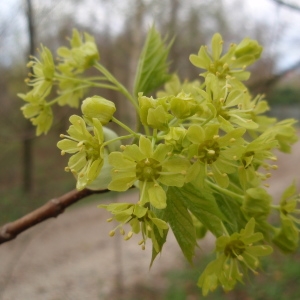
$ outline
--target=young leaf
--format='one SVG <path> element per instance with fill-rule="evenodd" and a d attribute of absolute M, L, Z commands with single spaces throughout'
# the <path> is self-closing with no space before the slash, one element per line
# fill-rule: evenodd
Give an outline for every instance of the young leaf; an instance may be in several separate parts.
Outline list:
<path fill-rule="evenodd" d="M 169 80 L 171 76 L 168 72 L 168 66 L 167 59 L 172 42 L 165 46 L 165 40 L 163 40 L 158 32 L 153 26 L 149 31 L 145 44 L 139 59 L 139 63 L 137 68 L 134 86 L 134 95 L 138 95 L 139 92 L 143 92 L 145 95 L 162 85 Z"/>
<path fill-rule="evenodd" d="M 155 225 L 153 229 L 153 235 L 154 233 L 160 251 L 158 252 L 153 245 L 152 250 L 152 255 L 150 264 L 150 268 L 151 268 L 154 261 L 157 256 L 162 250 L 163 246 L 166 241 L 167 236 L 168 232 L 168 229 L 164 230 L 163 231 L 163 236 L 161 236 L 159 231 L 157 227 Z"/>
<path fill-rule="evenodd" d="M 211 193 L 207 192 L 196 187 L 192 184 L 186 184 L 183 188 L 169 187 L 168 193 L 171 192 L 177 196 L 184 204 L 199 221 L 217 237 L 223 234 L 223 230 L 222 221 L 225 217 L 220 210 L 214 198 Z"/>
<path fill-rule="evenodd" d="M 194 255 L 194 249 L 197 243 L 196 240 L 196 233 L 193 221 L 191 216 L 183 202 L 181 197 L 175 192 L 179 189 L 169 188 L 167 195 L 167 203 L 166 212 L 168 221 L 178 243 L 184 255 L 188 261 L 192 264 L 192 259 Z"/>

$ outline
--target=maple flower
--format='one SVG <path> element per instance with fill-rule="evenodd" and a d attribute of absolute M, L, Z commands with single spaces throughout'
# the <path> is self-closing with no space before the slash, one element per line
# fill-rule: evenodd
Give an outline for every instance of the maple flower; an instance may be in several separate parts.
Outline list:
<path fill-rule="evenodd" d="M 244 228 L 240 232 L 236 232 L 229 236 L 221 236 L 216 241 L 216 248 L 217 258 L 213 261 L 209 263 L 198 280 L 198 286 L 202 288 L 203 295 L 207 295 L 209 291 L 212 291 L 216 289 L 218 285 L 221 285 L 224 290 L 228 291 L 233 289 L 237 281 L 242 282 L 243 276 L 242 272 L 247 273 L 248 269 L 256 273 L 256 270 L 260 265 L 258 257 L 271 254 L 273 250 L 271 246 L 265 245 L 252 245 L 255 243 L 263 239 L 263 234 L 259 232 L 254 232 L 255 224 L 255 219 L 251 218 Z"/>
<path fill-rule="evenodd" d="M 184 185 L 186 172 L 189 166 L 188 160 L 184 158 L 170 155 L 173 146 L 162 144 L 153 147 L 151 140 L 141 135 L 139 142 L 139 146 L 134 144 L 133 145 L 123 146 L 123 152 L 113 152 L 109 154 L 109 163 L 113 166 L 112 175 L 112 181 L 108 187 L 110 190 L 119 191 L 124 191 L 130 188 L 137 180 L 140 191 L 140 204 L 143 205 L 150 202 L 155 208 L 162 209 L 166 207 L 166 188 L 169 186 L 176 186 L 180 187 Z"/>
<path fill-rule="evenodd" d="M 32 122 L 32 124 L 36 126 L 36 135 L 38 136 L 43 133 L 47 133 L 52 125 L 53 119 L 53 115 L 51 107 L 47 104 L 46 100 L 35 93 L 32 90 L 26 94 L 18 94 L 18 96 L 28 103 L 27 103 L 21 107 L 24 116 Z"/>
<path fill-rule="evenodd" d="M 72 37 L 70 41 L 71 48 L 64 47 L 60 47 L 57 51 L 58 55 L 62 58 L 63 63 L 60 64 L 60 67 L 65 67 L 68 69 L 68 67 L 73 68 L 76 72 L 80 73 L 94 65 L 97 60 L 99 60 L 100 56 L 98 52 L 97 46 L 94 39 L 90 34 L 84 33 L 84 39 L 77 30 L 74 29 L 73 32 Z"/>
<path fill-rule="evenodd" d="M 59 86 L 58 95 L 59 95 L 56 99 L 59 105 L 63 106 L 64 105 L 68 105 L 71 107 L 77 108 L 79 105 L 79 101 L 83 98 L 85 93 L 87 90 L 86 84 L 81 82 L 75 79 L 77 78 L 71 73 L 69 77 L 63 78 L 59 78 Z"/>
<path fill-rule="evenodd" d="M 272 241 L 275 244 L 285 253 L 290 253 L 296 251 L 298 247 L 299 241 L 300 208 L 299 210 L 300 196 L 298 192 L 294 181 L 284 192 L 281 197 L 279 205 L 281 227 L 275 229 L 275 235 Z"/>
<path fill-rule="evenodd" d="M 245 131 L 245 128 L 238 128 L 233 130 L 221 137 L 219 135 L 219 124 L 209 124 L 203 129 L 200 125 L 192 124 L 187 131 L 187 137 L 193 145 L 189 145 L 189 155 L 194 161 L 187 174 L 187 180 L 192 181 L 202 186 L 204 185 L 204 181 L 207 175 L 211 175 L 221 187 L 227 187 L 229 183 L 229 179 L 227 175 L 236 171 L 237 167 L 236 161 L 241 155 L 244 149 L 241 145 L 245 141 L 241 138 Z"/>
<path fill-rule="evenodd" d="M 33 94 L 45 97 L 50 93 L 53 84 L 53 80 L 55 72 L 55 67 L 51 51 L 48 48 L 41 45 L 40 60 L 35 57 L 30 57 L 33 59 L 26 66 L 32 68 L 33 72 L 30 76 L 31 78 L 27 80 L 28 85 L 33 87 Z"/>
<path fill-rule="evenodd" d="M 120 223 L 114 230 L 110 231 L 110 236 L 114 236 L 117 229 L 119 229 L 120 233 L 124 236 L 124 240 L 129 240 L 132 236 L 134 234 L 142 233 L 143 239 L 139 243 L 142 247 L 142 249 L 145 249 L 146 240 L 149 238 L 151 239 L 154 247 L 157 252 L 161 251 L 155 232 L 157 229 L 158 235 L 162 238 L 164 233 L 163 231 L 169 228 L 166 222 L 156 217 L 153 211 L 150 210 L 146 207 L 139 205 L 141 204 L 121 203 L 114 203 L 106 205 L 99 205 L 98 207 L 105 209 L 113 214 L 113 218 L 107 219 L 110 223 L 113 219 Z M 128 223 L 131 227 L 131 231 L 126 234 L 123 226 Z"/>
<path fill-rule="evenodd" d="M 240 87 L 233 87 L 229 84 L 230 80 L 226 83 L 222 83 L 216 76 L 212 74 L 208 74 L 205 80 L 206 86 L 206 91 L 202 91 L 201 93 L 206 99 L 208 104 L 212 104 L 215 117 L 217 117 L 222 127 L 226 130 L 233 128 L 234 124 L 247 129 L 255 129 L 259 126 L 252 120 L 255 104 L 250 102 L 251 98 L 244 88 Z"/>
<path fill-rule="evenodd" d="M 94 136 L 87 129 L 85 121 L 80 117 L 76 115 L 72 115 L 69 119 L 72 124 L 67 131 L 69 135 L 61 135 L 62 138 L 66 138 L 57 143 L 57 147 L 62 150 L 62 156 L 66 153 L 73 154 L 68 161 L 68 167 L 66 167 L 66 171 L 71 171 L 77 178 L 77 188 L 79 191 L 96 179 L 103 165 L 103 151 L 101 151 L 101 147 L 104 141 L 103 129 L 99 120 L 95 118 L 93 120 L 93 126 Z"/>
<path fill-rule="evenodd" d="M 260 179 L 264 180 L 272 174 L 268 173 L 266 175 L 258 172 L 258 166 L 264 167 L 267 171 L 278 168 L 277 166 L 266 162 L 266 160 L 271 160 L 272 163 L 277 160 L 276 156 L 269 150 L 276 148 L 279 142 L 275 138 L 275 134 L 271 134 L 267 130 L 265 132 L 245 146 L 241 157 L 241 164 L 238 171 L 239 177 L 240 182 L 244 189 L 250 187 L 255 186 L 259 183 Z"/>
<path fill-rule="evenodd" d="M 211 43 L 211 52 L 209 52 L 207 46 L 201 46 L 198 55 L 190 55 L 190 59 L 191 63 L 197 67 L 208 70 L 200 75 L 204 76 L 204 77 L 211 73 L 215 75 L 219 78 L 223 80 L 228 76 L 233 76 L 239 80 L 246 80 L 250 77 L 250 72 L 244 71 L 246 67 L 254 63 L 260 56 L 262 51 L 262 47 L 258 43 L 257 41 L 246 38 L 241 41 L 238 45 L 232 43 L 227 53 L 222 56 L 223 46 L 223 41 L 221 35 L 217 32 L 213 37 Z"/>

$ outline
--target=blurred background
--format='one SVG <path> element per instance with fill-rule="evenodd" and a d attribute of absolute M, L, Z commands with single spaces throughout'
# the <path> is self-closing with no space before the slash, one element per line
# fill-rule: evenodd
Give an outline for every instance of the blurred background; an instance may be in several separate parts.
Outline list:
<path fill-rule="evenodd" d="M 80 0 L 12 0 L 0 2 L 0 197 L 0 225 L 13 220 L 29 212 L 52 198 L 75 188 L 75 182 L 71 175 L 62 171 L 67 162 L 67 157 L 62 157 L 56 146 L 60 134 L 68 128 L 68 116 L 77 110 L 65 107 L 56 109 L 55 114 L 54 126 L 46 136 L 35 138 L 35 130 L 28 121 L 23 118 L 20 108 L 23 103 L 15 94 L 22 92 L 28 92 L 28 88 L 24 82 L 28 72 L 26 65 L 30 54 L 37 54 L 36 50 L 41 43 L 51 49 L 54 53 L 59 46 L 68 44 L 66 37 L 71 36 L 73 27 L 94 35 L 99 48 L 102 63 L 127 87 L 131 88 L 137 62 L 148 28 L 154 23 L 161 33 L 175 39 L 170 55 L 171 71 L 177 72 L 182 79 L 198 79 L 199 70 L 189 63 L 189 54 L 198 52 L 200 46 L 208 43 L 215 32 L 221 32 L 225 42 L 225 47 L 232 42 L 238 42 L 245 37 L 256 39 L 263 45 L 264 51 L 261 60 L 251 68 L 252 76 L 246 83 L 253 95 L 265 93 L 271 108 L 270 115 L 281 119 L 291 117 L 300 119 L 300 0 L 262 0 L 258 1 L 246 0 L 197 0 Z M 171 272 L 167 284 L 171 287 L 163 292 L 166 298 L 160 299 L 197 299 L 201 296 L 190 287 L 197 280 L 189 281 L 193 274 Z M 99 94 L 114 101 L 123 113 L 119 118 L 130 123 L 132 116 L 122 102 L 122 97 L 111 91 L 93 90 L 90 95 Z M 0 277 L 0 294 L 11 284 L 18 271 L 15 263 L 12 268 L 8 263 L 5 279 Z M 49 299 L 107 299 L 105 298 L 83 298 L 69 297 L 67 293 L 63 296 L 53 297 Z M 249 294 L 247 299 L 286 299 L 280 298 L 254 297 Z M 3 293 L 3 299 L 34 299 L 36 298 L 10 298 Z M 133 296 L 127 299 L 146 299 L 146 293 L 144 297 Z M 291 161 L 292 166 L 299 162 L 299 156 Z M 291 176 L 295 177 L 299 174 L 294 167 L 295 173 L 287 172 Z M 229 299 L 243 299 L 238 294 Z M 300 271 L 292 277 L 300 279 Z M 182 287 L 177 281 L 184 277 Z M 120 281 L 120 277 L 116 274 L 115 280 Z M 277 296 L 281 292 L 272 290 Z M 45 295 L 37 299 L 48 299 Z M 148 299 L 154 299 L 151 293 Z M 120 282 L 116 285 L 122 289 Z M 109 239 L 104 231 L 105 239 Z"/>

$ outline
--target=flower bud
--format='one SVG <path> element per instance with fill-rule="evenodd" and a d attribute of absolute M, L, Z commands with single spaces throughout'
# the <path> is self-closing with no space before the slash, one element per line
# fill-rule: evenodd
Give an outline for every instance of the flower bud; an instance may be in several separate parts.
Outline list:
<path fill-rule="evenodd" d="M 182 119 L 189 117 L 193 115 L 198 111 L 199 111 L 199 105 L 196 100 L 192 98 L 189 94 L 181 93 L 174 97 L 171 101 L 171 110 L 172 112 L 177 118 Z"/>
<path fill-rule="evenodd" d="M 99 120 L 103 126 L 104 125 L 108 123 L 111 119 L 113 115 L 116 110 L 115 104 L 111 101 L 107 100 L 102 97 L 98 96 L 94 96 L 85 99 L 82 104 L 81 109 L 84 116 L 84 118 L 88 123 L 92 123 L 92 119 L 95 118 L 99 119 Z"/>
<path fill-rule="evenodd" d="M 262 50 L 262 46 L 259 45 L 257 41 L 249 39 L 250 38 L 246 38 L 242 40 L 242 41 L 236 48 L 234 53 L 236 58 L 239 58 L 243 56 L 252 56 L 256 59 L 258 59 L 260 57 Z"/>

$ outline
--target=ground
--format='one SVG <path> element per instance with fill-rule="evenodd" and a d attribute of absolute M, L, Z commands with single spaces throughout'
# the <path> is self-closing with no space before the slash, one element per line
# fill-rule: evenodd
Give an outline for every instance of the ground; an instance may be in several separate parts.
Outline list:
<path fill-rule="evenodd" d="M 0 300 L 72 300 L 129 299 L 132 290 L 140 288 L 144 294 L 147 289 L 154 291 L 159 294 L 167 283 L 166 271 L 180 269 L 185 263 L 173 236 L 170 235 L 162 254 L 157 260 L 149 272 L 149 265 L 151 254 L 151 248 L 149 244 L 144 252 L 137 244 L 140 238 L 136 237 L 126 242 L 117 235 L 112 238 L 108 236 L 108 232 L 113 228 L 113 224 L 105 222 L 109 215 L 103 210 L 97 208 L 97 202 L 92 202 L 86 206 L 70 209 L 55 219 L 49 220 L 22 234 L 14 240 L 0 246 Z M 279 168 L 269 182 L 271 186 L 269 192 L 277 199 L 287 185 L 296 177 L 300 187 L 300 141 L 293 148 L 292 155 L 278 154 L 278 162 Z M 135 191 L 131 191 L 117 201 L 134 201 L 137 195 Z M 203 253 L 212 247 L 212 238 L 208 237 L 201 245 Z M 123 295 L 117 298 L 116 294 Z M 133 299 L 146 299 L 142 297 Z"/>

